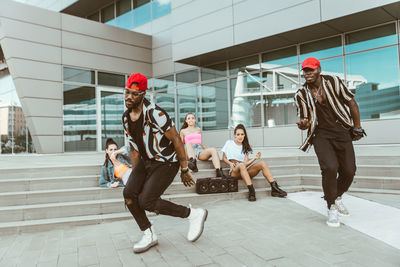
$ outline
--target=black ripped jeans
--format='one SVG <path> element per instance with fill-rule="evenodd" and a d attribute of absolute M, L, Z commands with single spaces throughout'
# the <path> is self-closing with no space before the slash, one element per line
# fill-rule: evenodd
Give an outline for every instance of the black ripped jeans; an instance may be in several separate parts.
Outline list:
<path fill-rule="evenodd" d="M 144 161 L 142 158 L 132 171 L 128 182 L 124 189 L 123 193 L 127 207 L 135 219 L 142 232 L 151 226 L 151 224 L 146 215 L 145 210 L 154 212 L 158 214 L 168 215 L 176 217 L 187 218 L 190 212 L 189 208 L 184 206 L 175 204 L 169 201 L 161 199 L 160 197 L 172 182 L 178 171 L 179 167 L 179 163 L 177 162 L 168 163 L 158 162 L 154 160 L 150 160 Z"/>
<path fill-rule="evenodd" d="M 322 185 L 328 207 L 335 203 L 336 198 L 348 190 L 353 181 L 356 170 L 356 166 L 354 150 L 351 137 L 349 131 L 344 129 L 339 125 L 338 127 L 327 129 L 317 129 L 313 141 L 314 149 L 318 158 L 322 176 Z"/>

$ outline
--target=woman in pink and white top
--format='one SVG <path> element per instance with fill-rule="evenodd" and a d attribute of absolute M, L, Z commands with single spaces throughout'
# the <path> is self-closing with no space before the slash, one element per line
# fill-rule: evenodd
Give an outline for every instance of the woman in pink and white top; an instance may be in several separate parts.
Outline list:
<path fill-rule="evenodd" d="M 221 151 L 223 152 L 223 161 L 230 166 L 230 174 L 232 178 L 242 179 L 248 188 L 249 192 L 248 201 L 256 201 L 255 190 L 251 179 L 261 171 L 263 175 L 270 184 L 271 188 L 271 195 L 275 197 L 284 197 L 288 194 L 279 187 L 277 183 L 274 179 L 268 166 L 265 161 L 261 160 L 254 164 L 253 163 L 261 157 L 261 153 L 259 151 L 255 158 L 249 160 L 249 155 L 252 151 L 251 146 L 250 146 L 245 128 L 242 124 L 238 124 L 234 130 L 234 140 L 228 140 L 225 144 Z"/>
<path fill-rule="evenodd" d="M 198 171 L 196 159 L 203 160 L 207 160 L 211 157 L 214 166 L 216 170 L 216 177 L 225 177 L 222 171 L 221 167 L 220 158 L 217 151 L 215 147 L 206 147 L 202 144 L 202 140 L 201 129 L 195 126 L 196 122 L 196 119 L 193 113 L 188 113 L 185 117 L 184 122 L 180 131 L 180 134 L 182 141 L 185 145 L 187 156 L 189 160 L 188 167 L 194 172 Z"/>

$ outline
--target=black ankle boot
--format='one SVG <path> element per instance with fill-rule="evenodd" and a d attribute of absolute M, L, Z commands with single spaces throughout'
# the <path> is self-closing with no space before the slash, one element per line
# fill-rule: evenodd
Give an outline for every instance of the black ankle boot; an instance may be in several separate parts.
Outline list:
<path fill-rule="evenodd" d="M 226 178 L 226 177 L 223 172 L 222 169 L 223 168 L 218 168 L 220 169 L 216 169 L 216 177 Z"/>
<path fill-rule="evenodd" d="M 194 172 L 198 172 L 197 163 L 196 164 L 196 159 L 190 158 L 188 164 L 188 168 L 192 170 Z"/>
<path fill-rule="evenodd" d="M 276 197 L 283 197 L 287 196 L 287 194 L 284 190 L 280 189 L 276 181 L 275 181 L 271 183 L 270 182 L 271 188 L 271 196 Z"/>
<path fill-rule="evenodd" d="M 247 186 L 249 190 L 249 191 L 248 201 L 252 201 L 250 202 L 256 201 L 256 197 L 255 190 L 253 186 L 254 185 L 251 185 Z"/>

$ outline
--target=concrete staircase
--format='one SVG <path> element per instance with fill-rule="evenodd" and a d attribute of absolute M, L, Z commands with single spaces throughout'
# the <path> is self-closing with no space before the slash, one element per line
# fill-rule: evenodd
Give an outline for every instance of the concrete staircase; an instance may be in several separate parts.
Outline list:
<path fill-rule="evenodd" d="M 79 159 L 75 159 L 75 164 L 61 165 L 56 161 L 49 164 L 35 164 L 36 166 L 17 168 L 11 164 L 9 168 L 5 166 L 0 166 L 0 233 L 14 233 L 44 230 L 71 225 L 79 225 L 100 223 L 106 221 L 118 220 L 131 218 L 130 213 L 125 209 L 122 194 L 123 188 L 108 189 L 98 187 L 101 160 L 86 164 L 78 165 Z M 366 156 L 360 155 L 357 159 L 357 173 L 350 191 L 361 192 L 400 194 L 400 157 L 393 155 Z M 280 186 L 289 192 L 305 190 L 321 190 L 321 180 L 319 167 L 315 156 L 304 154 L 304 156 L 294 155 L 271 157 L 264 158 L 270 167 L 273 174 Z M 209 204 L 220 200 L 243 198 L 247 197 L 247 190 L 243 182 L 239 180 L 239 192 L 235 193 L 201 195 L 195 194 L 195 187 L 187 188 L 182 184 L 178 173 L 174 181 L 164 194 L 163 198 L 185 205 L 189 203 L 194 205 Z M 254 180 L 258 198 L 269 196 L 270 187 L 260 173 Z M 212 166 L 211 162 L 198 162 L 200 172 L 194 174 L 195 178 L 214 177 L 215 171 Z M 226 173 L 228 166 L 224 166 Z"/>

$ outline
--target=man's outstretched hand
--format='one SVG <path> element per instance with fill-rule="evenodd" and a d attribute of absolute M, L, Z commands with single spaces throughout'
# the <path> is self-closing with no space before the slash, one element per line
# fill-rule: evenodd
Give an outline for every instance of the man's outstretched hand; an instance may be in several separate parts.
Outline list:
<path fill-rule="evenodd" d="M 195 184 L 194 180 L 190 172 L 190 171 L 185 172 L 187 173 L 183 173 L 181 172 L 181 179 L 182 183 L 187 187 L 188 185 L 189 187 Z"/>
<path fill-rule="evenodd" d="M 311 125 L 311 124 L 307 118 L 303 118 L 302 120 L 301 118 L 299 122 L 296 122 L 297 125 L 299 129 L 304 130 L 308 129 Z"/>

